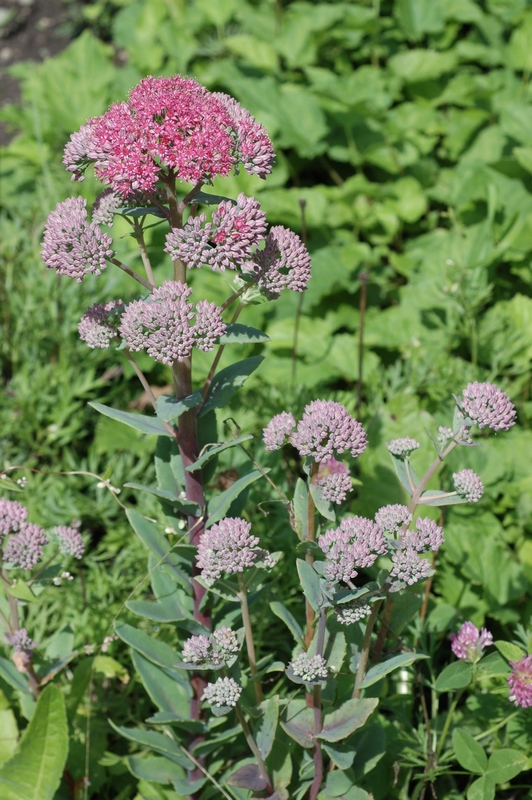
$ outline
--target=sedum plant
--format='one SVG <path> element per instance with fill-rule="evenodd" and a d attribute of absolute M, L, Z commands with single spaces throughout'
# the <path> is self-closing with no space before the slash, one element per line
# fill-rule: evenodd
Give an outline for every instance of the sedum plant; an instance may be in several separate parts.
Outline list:
<path fill-rule="evenodd" d="M 264 178 L 270 173 L 275 154 L 264 128 L 229 95 L 209 92 L 192 79 L 177 77 L 144 79 L 127 97 L 71 135 L 63 160 L 74 181 L 81 181 L 90 165 L 105 188 L 89 214 L 84 199 L 72 197 L 57 205 L 46 222 L 42 252 L 44 265 L 78 282 L 113 265 L 131 278 L 132 295 L 90 307 L 79 323 L 79 334 L 90 348 L 112 348 L 132 365 L 151 403 L 153 414 L 139 415 L 93 403 L 99 412 L 158 439 L 155 460 L 157 486 L 132 485 L 159 498 L 162 515 L 153 521 L 131 507 L 126 514 L 147 551 L 151 600 L 128 599 L 125 606 L 139 618 L 138 626 L 116 621 L 116 635 L 131 648 L 135 672 L 159 711 L 132 727 L 110 724 L 135 747 L 126 764 L 143 786 L 172 785 L 174 793 L 159 796 L 330 800 L 388 796 L 373 782 L 372 769 L 386 754 L 379 744 L 391 731 L 391 707 L 380 709 L 388 681 L 409 678 L 413 664 L 423 694 L 430 685 L 435 708 L 443 698 L 432 730 L 425 712 L 426 740 L 415 757 L 405 756 L 396 769 L 397 796 L 420 797 L 444 775 L 451 793 L 465 785 L 450 775 L 454 760 L 476 775 L 467 751 L 481 748 L 481 780 L 485 796 L 526 768 L 522 752 L 492 744 L 490 758 L 467 730 L 450 732 L 464 688 L 481 683 L 484 691 L 502 693 L 501 667 L 481 655 L 492 635 L 464 626 L 452 641 L 460 675 L 422 671 L 432 655 L 422 628 L 426 605 L 408 614 L 408 603 L 424 580 L 429 588 L 438 551 L 445 541 L 442 520 L 419 514 L 421 505 L 432 508 L 481 500 L 482 478 L 469 468 L 455 472 L 449 491 L 431 489 L 428 483 L 457 446 L 473 447 L 475 430 L 507 431 L 515 422 L 516 412 L 508 396 L 490 382 L 470 382 L 456 399 L 453 424 L 429 435 L 436 454 L 430 468 L 419 478 L 411 461 L 421 442 L 406 436 L 388 442 L 389 456 L 407 499 L 404 504 L 383 505 L 372 520 L 342 511 L 353 484 L 348 460 L 362 457 L 368 445 L 365 429 L 345 405 L 328 398 L 308 402 L 299 419 L 288 409 L 264 422 L 263 441 L 267 451 L 295 450 L 301 473 L 288 497 L 248 451 L 251 435 L 225 425 L 231 436 L 218 438 L 219 409 L 224 409 L 263 357 L 227 358 L 227 346 L 255 346 L 268 337 L 238 320 L 250 303 L 274 302 L 283 291 L 304 292 L 310 277 L 310 258 L 303 240 L 282 225 L 267 229 L 266 216 L 253 197 L 230 199 L 207 192 L 214 178 L 241 169 Z M 267 518 L 261 526 L 244 500 L 247 488 L 261 480 L 265 497 L 277 496 L 286 508 L 286 533 L 293 543 L 290 559 L 268 549 Z M 502 642 L 500 650 L 511 665 L 508 698 L 520 708 L 529 706 L 530 656 L 517 645 Z M 257 613 L 281 619 L 293 640 L 290 657 L 282 662 L 265 641 L 258 650 L 254 629 Z M 250 459 L 253 468 L 222 486 L 211 483 L 212 467 L 232 448 L 241 448 Z M 140 272 L 119 255 L 119 245 L 106 229 L 120 216 L 139 248 Z M 146 355 L 171 370 L 173 395 L 156 397 L 141 367 Z M 205 284 L 197 276 L 208 269 L 218 278 L 222 303 L 204 296 Z M 284 578 L 296 570 L 300 593 L 288 608 L 281 595 Z M 32 640 L 13 630 L 7 639 L 16 652 L 32 652 Z M 164 230 L 164 257 L 153 258 L 152 228 Z M 397 631 L 397 610 L 411 623 L 411 638 Z M 156 633 L 161 624 L 178 645 L 174 648 Z M 202 366 L 212 353 L 207 369 L 193 370 L 198 358 Z M 90 775 L 84 775 L 84 793 L 90 795 Z M 459 689 L 444 714 L 446 697 Z"/>

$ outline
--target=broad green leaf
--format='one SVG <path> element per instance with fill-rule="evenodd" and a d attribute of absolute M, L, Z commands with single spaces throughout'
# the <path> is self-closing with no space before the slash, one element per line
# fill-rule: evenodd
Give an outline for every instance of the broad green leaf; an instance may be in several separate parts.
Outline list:
<path fill-rule="evenodd" d="M 432 80 L 454 70 L 458 58 L 453 51 L 442 52 L 420 49 L 412 49 L 400 52 L 390 58 L 388 62 L 391 71 L 409 83 Z"/>
<path fill-rule="evenodd" d="M 262 356 L 254 356 L 235 363 L 223 369 L 214 376 L 206 397 L 205 402 L 201 409 L 200 416 L 207 414 L 211 410 L 227 405 L 233 396 L 241 387 L 252 372 L 256 370 L 265 357 Z"/>
<path fill-rule="evenodd" d="M 172 504 L 175 513 L 181 513 L 186 515 L 190 515 L 198 517 L 201 515 L 201 510 L 198 504 L 194 503 L 174 494 L 170 491 L 146 486 L 133 482 L 124 483 L 124 487 L 132 488 L 139 491 L 145 491 Z"/>
<path fill-rule="evenodd" d="M 436 692 L 446 692 L 453 691 L 457 689 L 464 688 L 470 684 L 472 679 L 472 665 L 462 661 L 451 664 L 444 668 L 437 678 L 435 685 Z"/>
<path fill-rule="evenodd" d="M 21 600 L 28 602 L 34 602 L 38 599 L 35 595 L 32 589 L 25 582 L 21 580 L 17 580 L 16 584 L 9 587 L 9 593 L 14 597 Z"/>
<path fill-rule="evenodd" d="M 488 765 L 488 759 L 482 746 L 464 729 L 454 729 L 452 737 L 453 747 L 457 760 L 463 768 L 473 773 L 485 773 Z"/>
<path fill-rule="evenodd" d="M 304 700 L 292 700 L 287 707 L 285 720 L 280 721 L 281 726 L 288 735 L 304 748 L 308 749 L 313 747 L 314 743 L 313 735 L 314 727 L 314 719 L 312 709 L 308 708 Z"/>
<path fill-rule="evenodd" d="M 186 769 L 190 767 L 191 762 L 179 748 L 175 741 L 169 736 L 152 730 L 137 728 L 129 728 L 117 725 L 110 719 L 109 724 L 121 735 L 125 738 L 139 745 L 144 749 L 146 748 L 162 755 Z"/>
<path fill-rule="evenodd" d="M 25 674 L 19 672 L 11 661 L 0 657 L 0 677 L 15 689 L 31 694 L 31 691 L 28 679 Z"/>
<path fill-rule="evenodd" d="M 190 395 L 182 399 L 178 399 L 174 397 L 165 396 L 161 396 L 157 399 L 156 406 L 156 413 L 158 418 L 167 422 L 171 422 L 179 417 L 185 412 L 198 406 L 202 401 L 202 396 L 201 391 L 197 390 Z"/>
<path fill-rule="evenodd" d="M 172 561 L 171 547 L 168 541 L 155 525 L 134 509 L 128 509 L 126 513 L 131 524 L 136 533 L 151 555 L 155 557 L 157 563 L 165 563 L 174 578 L 182 585 L 186 588 L 190 588 L 190 579 Z"/>
<path fill-rule="evenodd" d="M 17 753 L 0 768 L 0 795 L 5 800 L 53 800 L 60 783 L 68 752 L 68 730 L 64 699 L 59 689 L 53 684 L 44 689 L 38 700 L 34 714 L 23 736 Z"/>
<path fill-rule="evenodd" d="M 329 501 L 323 499 L 323 492 L 320 486 L 312 483 L 310 485 L 310 492 L 317 510 L 322 516 L 331 521 L 336 521 L 336 515 L 333 504 Z"/>
<path fill-rule="evenodd" d="M 509 661 L 520 661 L 526 654 L 521 648 L 514 644 L 503 640 L 498 640 L 493 643 L 503 657 Z"/>
<path fill-rule="evenodd" d="M 483 775 L 473 782 L 467 791 L 467 800 L 494 800 L 495 796 L 495 784 L 490 776 L 486 775 Z"/>
<path fill-rule="evenodd" d="M 305 541 L 307 537 L 308 515 L 308 490 L 307 483 L 302 478 L 298 478 L 296 484 L 293 497 L 293 511 L 296 529 L 298 535 L 301 540 Z"/>
<path fill-rule="evenodd" d="M 184 486 L 185 480 L 182 460 L 176 440 L 165 437 L 160 437 L 157 441 L 155 455 L 155 465 L 158 487 L 162 490 L 171 492 L 174 496 L 179 496 Z"/>
<path fill-rule="evenodd" d="M 226 516 L 232 504 L 247 487 L 257 480 L 262 477 L 262 473 L 257 470 L 253 471 L 235 481 L 228 489 L 214 496 L 208 504 L 208 509 L 207 520 L 205 524 L 208 527 L 217 522 L 225 516 Z"/>
<path fill-rule="evenodd" d="M 303 630 L 295 618 L 281 602 L 277 601 L 272 601 L 270 604 L 270 608 L 275 615 L 284 622 L 294 637 L 297 643 L 302 643 L 303 637 Z"/>
<path fill-rule="evenodd" d="M 174 680 L 185 686 L 189 686 L 181 671 L 175 666 L 180 660 L 180 655 L 164 642 L 154 639 L 146 633 L 118 620 L 115 624 L 115 631 L 120 638 L 147 659 L 157 666 L 161 667 Z"/>
<path fill-rule="evenodd" d="M 8 702 L 4 694 L 0 690 L 0 766 L 6 762 L 13 755 L 17 748 L 19 734 L 17 722 L 15 715 Z"/>
<path fill-rule="evenodd" d="M 412 496 L 416 487 L 419 482 L 408 459 L 399 458 L 391 453 L 390 454 L 397 477 L 410 496 Z"/>
<path fill-rule="evenodd" d="M 160 710 L 172 713 L 178 719 L 187 720 L 191 716 L 189 707 L 190 697 L 189 687 L 182 682 L 177 682 L 152 662 L 143 657 L 139 652 L 134 650 L 132 654 L 132 659 L 137 673 L 150 697 Z"/>
<path fill-rule="evenodd" d="M 373 667 L 367 672 L 364 680 L 360 686 L 361 689 L 369 687 L 380 680 L 386 675 L 399 668 L 408 666 L 417 660 L 431 658 L 427 655 L 414 653 L 403 653 Z"/>
<path fill-rule="evenodd" d="M 267 788 L 266 780 L 261 776 L 258 765 L 254 763 L 249 763 L 239 768 L 230 775 L 227 779 L 227 783 L 232 786 L 248 789 L 260 792 Z"/>
<path fill-rule="evenodd" d="M 527 768 L 528 764 L 528 759 L 526 755 L 518 750 L 507 748 L 503 748 L 492 753 L 488 762 L 487 773 L 493 780 L 496 784 L 501 784 L 511 780 Z"/>
<path fill-rule="evenodd" d="M 424 2 L 424 0 L 398 0 L 394 5 L 394 14 L 400 25 L 408 37 L 412 41 L 417 41 L 423 37 L 426 33 L 437 33 L 443 30 L 444 26 L 444 16 L 442 3 L 438 0 L 431 0 L 431 2 Z"/>
<path fill-rule="evenodd" d="M 378 698 L 366 698 L 362 699 L 354 698 L 347 701 L 334 711 L 325 715 L 325 718 L 322 731 L 315 737 L 328 742 L 337 742 L 345 739 L 356 730 L 364 725 L 370 715 L 378 705 Z"/>
<path fill-rule="evenodd" d="M 301 559 L 297 559 L 296 563 L 301 585 L 303 589 L 304 594 L 314 611 L 318 612 L 323 598 L 319 582 L 319 577 L 311 565 Z"/>
<path fill-rule="evenodd" d="M 236 344 L 259 343 L 270 341 L 270 337 L 259 329 L 240 323 L 229 323 L 227 327 L 226 333 L 219 338 L 219 344 Z"/>
<path fill-rule="evenodd" d="M 341 743 L 334 743 L 323 742 L 322 747 L 336 767 L 341 770 L 349 769 L 353 763 L 356 751 L 354 747 L 349 744 Z"/>
<path fill-rule="evenodd" d="M 253 435 L 247 434 L 235 438 L 229 441 L 211 447 L 205 448 L 203 452 L 194 463 L 186 467 L 187 471 L 195 471 L 199 469 L 212 458 L 225 450 L 233 447 L 243 442 L 248 441 L 253 439 Z"/>
<path fill-rule="evenodd" d="M 144 434 L 170 437 L 171 435 L 161 420 L 143 415 L 117 410 L 96 402 L 87 403 L 97 411 L 105 416 L 123 423 L 128 426 Z"/>
<path fill-rule="evenodd" d="M 183 778 L 183 768 L 167 758 L 156 756 L 130 756 L 126 758 L 126 763 L 132 775 L 140 780 L 164 784 L 169 783 L 178 778 Z"/>
<path fill-rule="evenodd" d="M 266 759 L 270 753 L 275 740 L 279 713 L 279 696 L 275 695 L 263 703 L 263 715 L 260 719 L 256 731 L 256 742 L 263 759 Z"/>

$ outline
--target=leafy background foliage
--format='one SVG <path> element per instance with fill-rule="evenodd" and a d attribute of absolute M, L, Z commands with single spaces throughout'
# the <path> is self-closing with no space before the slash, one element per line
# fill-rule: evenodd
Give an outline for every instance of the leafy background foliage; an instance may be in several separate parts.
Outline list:
<path fill-rule="evenodd" d="M 271 341 L 248 349 L 268 356 L 233 402 L 234 415 L 243 432 L 257 434 L 271 415 L 286 408 L 297 413 L 313 397 L 332 397 L 361 412 L 372 445 L 359 464 L 359 485 L 347 510 L 370 516 L 383 503 L 401 501 L 384 442 L 404 434 L 428 443 L 425 429 L 449 423 L 452 396 L 471 380 L 491 380 L 507 391 L 518 407 L 520 426 L 456 457 L 442 478 L 448 487 L 453 468 L 472 467 L 482 475 L 487 491 L 479 506 L 454 506 L 445 513 L 446 544 L 440 555 L 427 623 L 434 653 L 445 652 L 447 631 L 464 619 L 489 623 L 501 639 L 511 639 L 514 625 L 529 621 L 532 602 L 526 592 L 532 576 L 530 430 L 532 195 L 531 10 L 526 0 L 372 0 L 342 3 L 247 1 L 104 0 L 75 8 L 80 34 L 62 54 L 39 65 L 19 64 L 12 71 L 21 80 L 23 105 L 1 110 L 16 134 L 1 158 L 0 240 L 2 272 L 0 314 L 3 399 L 0 409 L 1 464 L 32 467 L 25 499 L 35 520 L 51 526 L 79 518 L 91 533 L 91 553 L 82 566 L 84 588 L 72 587 L 69 620 L 73 647 L 100 640 L 126 595 L 138 582 L 139 547 L 116 500 L 84 476 L 57 476 L 61 471 L 84 470 L 102 475 L 112 462 L 112 484 L 153 482 L 153 441 L 96 414 L 86 403 L 94 399 L 111 406 L 143 405 L 141 393 L 125 361 L 117 370 L 107 353 L 90 351 L 77 339 L 76 324 L 88 304 L 131 292 L 127 279 L 110 271 L 79 286 L 45 273 L 38 254 L 42 225 L 53 204 L 72 193 L 69 177 L 61 167 L 61 150 L 71 132 L 121 98 L 145 74 L 187 73 L 212 89 L 232 94 L 266 126 L 279 154 L 273 175 L 265 182 L 244 174 L 216 181 L 212 191 L 234 197 L 240 190 L 259 197 L 271 223 L 288 225 L 306 236 L 313 258 L 313 278 L 302 302 L 292 296 L 247 309 L 241 321 L 267 331 Z M 123 780 L 126 768 L 118 756 L 101 758 L 110 740 L 115 752 L 125 752 L 122 740 L 110 739 L 103 693 L 93 740 L 101 777 L 90 790 L 114 798 L 113 780 Z M 268 509 L 268 544 L 292 557 L 294 544 L 283 511 L 262 483 L 251 486 L 246 507 Z M 121 724 L 120 705 L 125 693 L 133 710 L 144 703 L 135 680 L 126 686 L 119 662 L 129 663 L 120 642 L 113 653 L 117 661 L 101 679 L 114 682 L 113 719 Z M 252 450 L 283 489 L 295 482 L 300 468 L 291 451 L 281 461 L 263 452 L 258 439 Z M 233 450 L 221 456 L 213 482 L 230 469 L 248 471 L 246 456 Z M 257 617 L 258 632 L 277 639 L 280 656 L 286 651 L 283 623 Z M 160 515 L 154 500 L 124 488 L 120 498 L 152 516 Z M 222 300 L 219 285 L 207 274 L 196 275 L 197 290 Z M 43 642 L 65 620 L 59 607 L 41 626 Z M 145 363 L 152 385 L 165 386 L 170 375 Z M 88 177 L 81 190 L 91 203 L 98 189 Z M 420 473 L 429 457 L 427 446 L 412 462 Z M 286 573 L 284 596 L 297 593 L 295 579 Z M 482 711 L 472 699 L 466 712 L 477 716 L 482 729 Z M 83 720 L 72 718 L 83 751 Z M 103 604 L 110 614 L 105 620 L 90 612 Z M 385 797 L 390 772 L 383 772 L 383 787 L 374 796 Z M 133 253 L 132 241 L 121 239 L 124 257 Z M 162 236 L 154 228 L 150 247 L 159 248 Z M 130 776 L 122 797 L 132 796 L 134 781 Z M 392 770 L 393 744 L 383 759 Z M 209 367 L 203 354 L 197 364 L 200 373 Z M 362 333 L 361 299 L 367 293 Z M 220 415 L 219 435 L 228 436 Z"/>

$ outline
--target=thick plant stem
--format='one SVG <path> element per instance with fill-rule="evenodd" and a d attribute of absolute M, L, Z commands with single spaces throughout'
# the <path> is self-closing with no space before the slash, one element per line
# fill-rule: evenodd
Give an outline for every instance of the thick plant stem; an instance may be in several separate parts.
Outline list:
<path fill-rule="evenodd" d="M 313 463 L 310 470 L 309 481 L 309 487 L 307 511 L 307 533 L 306 542 L 315 542 L 315 505 L 310 490 L 310 486 L 319 469 L 319 463 Z M 313 638 L 313 626 L 315 618 L 314 610 L 307 599 L 306 601 L 306 627 L 304 643 L 307 651 Z M 307 562 L 311 567 L 314 562 L 314 557 L 311 551 L 308 549 L 305 557 Z"/>
<path fill-rule="evenodd" d="M 236 703 L 236 708 L 235 708 L 238 719 L 244 733 L 247 743 L 256 759 L 260 774 L 266 784 L 265 788 L 268 794 L 272 794 L 274 790 L 263 759 L 246 721 L 242 710 L 239 703 Z"/>
<path fill-rule="evenodd" d="M 373 605 L 366 627 L 360 659 L 358 664 L 353 695 L 353 699 L 360 697 L 361 691 L 360 686 L 364 679 L 369 658 L 372 632 L 375 624 L 382 601 L 376 601 Z"/>
<path fill-rule="evenodd" d="M 309 791 L 309 800 L 316 800 L 320 790 L 323 777 L 323 754 L 321 740 L 316 738 L 313 751 L 314 769 L 314 776 L 312 784 Z M 314 725 L 314 737 L 322 731 L 323 725 L 322 698 L 322 688 L 320 684 L 313 687 L 312 702 Z M 323 656 L 326 623 L 326 613 L 324 609 L 321 609 L 318 624 L 316 647 L 316 655 Z"/>
<path fill-rule="evenodd" d="M 247 586 L 241 573 L 238 573 L 238 581 L 240 590 L 239 597 L 245 633 L 246 645 L 251 674 L 253 681 L 257 705 L 263 701 L 263 694 L 261 682 L 257 675 L 257 670 L 255 650 L 247 597 Z"/>

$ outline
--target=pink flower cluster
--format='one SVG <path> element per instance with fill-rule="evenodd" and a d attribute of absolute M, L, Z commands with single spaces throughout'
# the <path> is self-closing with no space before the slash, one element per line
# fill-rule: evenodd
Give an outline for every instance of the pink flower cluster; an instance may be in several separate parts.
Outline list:
<path fill-rule="evenodd" d="M 242 572 L 247 568 L 251 567 L 258 561 L 265 561 L 268 566 L 270 557 L 267 552 L 259 547 L 259 538 L 251 534 L 251 524 L 244 519 L 227 517 L 203 532 L 197 554 L 197 565 L 201 570 L 202 577 L 209 586 L 224 574 L 229 575 Z"/>
<path fill-rule="evenodd" d="M 26 522 L 28 512 L 26 508 L 16 501 L 0 499 L 0 537 L 5 537 L 2 547 L 4 561 L 14 566 L 29 569 L 33 568 L 41 558 L 44 547 L 48 542 L 44 530 L 35 524 Z"/>
<path fill-rule="evenodd" d="M 58 274 L 74 278 L 80 283 L 87 274 L 99 275 L 106 267 L 106 262 L 113 254 L 111 237 L 102 231 L 98 225 L 93 222 L 89 222 L 85 200 L 80 197 L 68 199 L 57 204 L 56 208 L 47 218 L 41 250 L 42 259 L 47 269 L 55 269 Z"/>
<path fill-rule="evenodd" d="M 462 496 L 470 502 L 478 502 L 482 496 L 484 491 L 484 486 L 480 477 L 472 469 L 465 469 L 453 474 L 453 480 L 455 489 L 458 494 Z"/>
<path fill-rule="evenodd" d="M 472 622 L 466 621 L 461 627 L 457 634 L 450 634 L 451 644 L 451 648 L 454 654 L 458 659 L 473 663 L 478 662 L 482 656 L 484 649 L 493 644 L 493 635 L 485 628 L 478 629 Z"/>
<path fill-rule="evenodd" d="M 95 304 L 86 311 L 82 317 L 78 325 L 78 332 L 81 339 L 91 348 L 105 348 L 109 347 L 113 339 L 118 336 L 119 315 L 124 306 L 121 300 L 111 301 L 105 304 Z"/>
<path fill-rule="evenodd" d="M 194 315 L 193 306 L 186 301 L 192 292 L 191 288 L 178 281 L 167 281 L 154 290 L 146 300 L 133 301 L 125 309 L 120 322 L 119 330 L 128 347 L 133 351 L 146 350 L 149 355 L 165 364 L 171 365 L 176 361 L 183 361 L 189 357 L 194 346 L 201 350 L 206 351 L 212 350 L 216 341 L 227 330 L 220 309 L 213 303 L 204 300 L 197 302 L 195 314 L 195 323 L 190 323 Z"/>
<path fill-rule="evenodd" d="M 532 655 L 524 657 L 518 661 L 509 663 L 513 670 L 507 679 L 510 690 L 509 698 L 516 706 L 520 706 L 524 708 L 532 707 Z"/>
<path fill-rule="evenodd" d="M 379 554 L 385 554 L 387 550 L 386 540 L 381 530 L 371 520 L 358 516 L 344 518 L 337 529 L 328 530 L 318 538 L 318 544 L 326 557 L 325 576 L 330 583 L 350 581 L 356 577 L 360 568 L 366 568 L 372 565 Z"/>
<path fill-rule="evenodd" d="M 322 494 L 324 500 L 338 504 L 343 503 L 352 487 L 351 478 L 348 468 L 344 463 L 332 458 L 324 462 L 320 463 L 314 483 L 321 488 Z"/>
<path fill-rule="evenodd" d="M 457 403 L 461 411 L 474 423 L 480 428 L 489 427 L 492 431 L 507 430 L 515 424 L 516 418 L 516 409 L 506 394 L 496 386 L 488 382 L 479 383 L 475 381 L 467 385 L 461 398 L 457 398 Z"/>
<path fill-rule="evenodd" d="M 249 172 L 263 177 L 271 171 L 274 155 L 271 143 L 263 127 L 232 98 L 220 93 L 213 94 L 194 80 L 178 76 L 168 77 L 147 77 L 131 91 L 127 101 L 112 105 L 105 114 L 91 120 L 72 136 L 65 149 L 63 162 L 75 180 L 82 180 L 85 169 L 92 163 L 97 178 L 125 198 L 135 193 L 153 194 L 163 173 L 171 173 L 188 183 L 209 182 L 217 175 L 227 175 L 240 164 Z"/>
<path fill-rule="evenodd" d="M 417 518 L 415 530 L 409 529 L 400 529 L 397 541 L 390 542 L 391 556 L 393 566 L 389 576 L 395 580 L 390 587 L 390 592 L 398 591 L 406 585 L 412 585 L 428 577 L 431 569 L 430 562 L 422 558 L 420 554 L 438 550 L 444 541 L 443 530 L 431 518 Z"/>
<path fill-rule="evenodd" d="M 205 214 L 189 218 L 183 228 L 171 230 L 166 239 L 166 250 L 174 261 L 180 259 L 190 268 L 197 268 L 206 265 L 223 272 L 227 269 L 238 270 L 261 289 L 269 299 L 277 298 L 283 289 L 287 288 L 300 293 L 306 289 L 310 277 L 311 261 L 307 249 L 297 234 L 281 226 L 273 227 L 266 237 L 266 218 L 257 201 L 240 194 L 235 205 L 229 201 L 222 201 L 212 216 L 212 222 L 207 222 Z M 265 240 L 263 249 L 258 249 L 258 245 Z"/>

